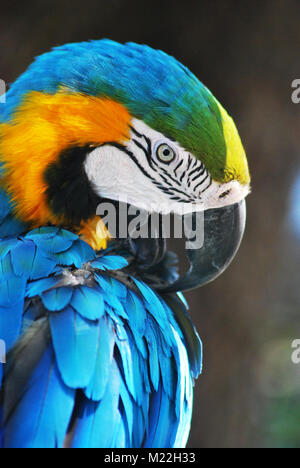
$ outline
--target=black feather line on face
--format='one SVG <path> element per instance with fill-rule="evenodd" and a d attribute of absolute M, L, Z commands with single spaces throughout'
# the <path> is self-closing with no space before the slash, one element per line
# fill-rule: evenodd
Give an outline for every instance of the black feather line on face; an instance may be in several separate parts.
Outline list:
<path fill-rule="evenodd" d="M 84 169 L 84 162 L 87 156 L 93 149 L 90 144 L 83 146 L 76 146 L 68 148 L 61 153 L 57 161 L 49 165 L 44 174 L 44 179 L 47 185 L 46 198 L 50 209 L 52 213 L 59 217 L 63 217 L 71 226 L 79 226 L 82 221 L 86 221 L 95 216 L 97 207 L 101 199 L 94 191 Z"/>
<path fill-rule="evenodd" d="M 125 146 L 117 144 L 109 143 L 128 154 L 140 168 L 161 191 L 168 195 L 171 200 L 184 202 L 185 203 L 195 201 L 195 198 L 189 195 L 182 190 L 180 190 L 182 182 L 188 171 L 191 170 L 190 175 L 200 171 L 200 173 L 205 172 L 205 168 L 202 162 L 199 167 L 194 168 L 199 165 L 199 161 L 195 160 L 189 153 L 187 167 L 178 181 L 177 171 L 182 165 L 184 162 L 182 158 L 173 170 L 174 178 L 167 169 L 158 164 L 152 157 L 152 147 L 151 140 L 145 135 L 138 132 L 131 126 L 131 129 L 135 136 L 145 141 L 147 145 L 146 149 L 141 142 L 134 138 L 132 140 L 135 145 L 143 151 L 147 159 L 148 164 L 151 169 L 158 173 L 160 178 L 165 183 L 165 187 L 161 182 L 157 181 L 146 172 L 137 161 L 132 152 L 129 151 Z M 190 177 L 188 177 L 188 185 L 190 188 L 191 184 Z M 185 197 L 174 196 L 174 192 Z M 173 185 L 177 185 L 177 188 Z"/>
<path fill-rule="evenodd" d="M 173 172 L 174 172 L 175 177 L 177 177 L 177 170 L 181 167 L 183 163 L 183 159 L 182 158 L 176 167 Z"/>

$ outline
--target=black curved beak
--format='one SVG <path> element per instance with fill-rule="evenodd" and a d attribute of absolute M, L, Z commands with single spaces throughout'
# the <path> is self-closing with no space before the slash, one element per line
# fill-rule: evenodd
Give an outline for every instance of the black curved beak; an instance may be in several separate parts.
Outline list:
<path fill-rule="evenodd" d="M 169 293 L 190 290 L 206 284 L 214 280 L 224 272 L 233 260 L 239 248 L 244 233 L 246 220 L 246 205 L 245 200 L 237 204 L 222 208 L 209 210 L 204 213 L 204 237 L 202 247 L 197 249 L 191 248 L 187 250 L 187 255 L 190 263 L 190 267 L 187 273 L 172 284 L 163 289 L 163 293 Z M 197 216 L 196 212 L 191 216 Z"/>

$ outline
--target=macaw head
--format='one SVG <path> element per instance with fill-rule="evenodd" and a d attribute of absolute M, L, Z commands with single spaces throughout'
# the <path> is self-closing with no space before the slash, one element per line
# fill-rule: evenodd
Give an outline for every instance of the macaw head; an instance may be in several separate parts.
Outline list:
<path fill-rule="evenodd" d="M 122 201 L 147 210 L 166 213 L 205 212 L 208 240 L 201 255 L 207 279 L 211 279 L 217 275 L 211 270 L 219 254 L 220 272 L 231 259 L 241 239 L 244 221 L 244 200 L 249 192 L 250 178 L 246 156 L 234 122 L 208 89 L 185 67 L 169 55 L 146 46 L 129 43 L 124 45 L 108 40 L 100 40 L 58 47 L 39 57 L 11 87 L 6 96 L 6 104 L 0 105 L 0 155 L 2 167 L 2 185 L 11 199 L 15 216 L 33 227 L 58 223 L 80 233 L 95 249 L 103 246 L 107 232 L 97 229 L 96 209 L 101 199 Z M 199 259 L 194 252 L 190 259 L 199 264 Z M 227 238 L 220 238 L 220 232 L 227 234 Z"/>

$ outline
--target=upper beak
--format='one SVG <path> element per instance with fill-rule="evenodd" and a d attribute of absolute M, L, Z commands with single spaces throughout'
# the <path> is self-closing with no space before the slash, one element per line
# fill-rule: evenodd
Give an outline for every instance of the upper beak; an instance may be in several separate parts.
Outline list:
<path fill-rule="evenodd" d="M 246 204 L 244 199 L 242 202 L 226 207 L 208 210 L 204 214 L 204 241 L 203 246 L 199 249 L 190 249 L 186 251 L 190 262 L 190 267 L 187 273 L 172 284 L 162 290 L 166 293 L 190 290 L 208 283 L 214 280 L 225 271 L 234 258 L 238 250 L 245 230 L 246 214 Z M 197 215 L 194 212 L 193 216 Z"/>

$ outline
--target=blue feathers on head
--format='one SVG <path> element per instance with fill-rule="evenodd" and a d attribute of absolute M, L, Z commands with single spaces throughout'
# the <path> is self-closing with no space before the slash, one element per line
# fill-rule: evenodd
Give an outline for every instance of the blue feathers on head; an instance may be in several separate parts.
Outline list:
<path fill-rule="evenodd" d="M 8 121 L 26 93 L 33 90 L 52 94 L 64 87 L 78 93 L 95 96 L 107 96 L 123 104 L 133 116 L 142 120 L 151 127 L 175 139 L 184 147 L 196 156 L 202 157 L 216 155 L 222 162 L 226 156 L 226 146 L 223 133 L 222 120 L 218 103 L 211 93 L 188 69 L 175 59 L 162 51 L 155 50 L 145 45 L 130 43 L 123 45 L 107 39 L 69 44 L 54 48 L 51 52 L 40 55 L 22 76 L 13 84 L 7 94 L 7 103 L 0 111 L 0 120 Z"/>

